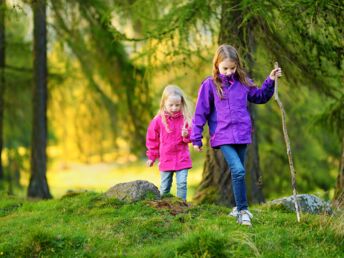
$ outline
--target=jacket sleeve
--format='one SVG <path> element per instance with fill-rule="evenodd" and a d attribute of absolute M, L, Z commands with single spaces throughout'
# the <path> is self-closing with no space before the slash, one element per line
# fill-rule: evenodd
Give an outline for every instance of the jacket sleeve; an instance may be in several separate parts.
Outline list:
<path fill-rule="evenodd" d="M 154 161 L 159 158 L 160 135 L 159 131 L 160 131 L 158 120 L 157 118 L 154 118 L 149 125 L 146 136 L 146 145 L 147 149 L 146 154 L 147 158 L 153 161 Z"/>
<path fill-rule="evenodd" d="M 272 96 L 273 96 L 274 92 L 274 80 L 270 79 L 269 75 L 268 77 L 263 83 L 261 88 L 255 87 L 251 87 L 249 88 L 248 97 L 248 101 L 249 101 L 256 104 L 263 104 L 269 101 Z"/>
<path fill-rule="evenodd" d="M 191 128 L 187 123 L 186 127 L 188 131 L 188 135 L 185 137 L 181 137 L 183 138 L 183 142 L 186 143 L 190 143 L 191 142 L 190 138 L 191 132 Z"/>
<path fill-rule="evenodd" d="M 191 134 L 190 138 L 193 144 L 193 145 L 202 146 L 202 138 L 203 128 L 209 117 L 209 115 L 211 111 L 211 104 L 213 100 L 213 96 L 211 92 L 210 83 L 208 78 L 207 80 L 203 81 L 203 82 L 199 90 L 198 97 L 196 105 L 195 112 L 194 116 L 192 120 L 192 127 Z"/>

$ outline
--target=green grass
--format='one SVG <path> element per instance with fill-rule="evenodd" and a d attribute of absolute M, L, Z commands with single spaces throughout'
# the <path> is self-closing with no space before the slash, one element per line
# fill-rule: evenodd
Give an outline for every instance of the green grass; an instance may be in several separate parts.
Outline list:
<path fill-rule="evenodd" d="M 343 212 L 332 216 L 303 214 L 301 223 L 296 222 L 296 215 L 278 209 L 273 210 L 267 206 L 258 206 L 251 209 L 254 215 L 252 228 L 238 225 L 233 217 L 228 217 L 229 208 L 212 205 L 191 206 L 183 213 L 172 215 L 170 210 L 153 208 L 148 201 L 144 201 L 130 204 L 107 198 L 102 194 L 92 192 L 88 192 L 68 197 L 45 201 L 30 201 L 1 195 L 0 206 L 0 256 L 7 257 L 344 257 L 344 227 Z M 175 199 L 168 198 L 163 200 L 174 205 L 179 204 Z"/>

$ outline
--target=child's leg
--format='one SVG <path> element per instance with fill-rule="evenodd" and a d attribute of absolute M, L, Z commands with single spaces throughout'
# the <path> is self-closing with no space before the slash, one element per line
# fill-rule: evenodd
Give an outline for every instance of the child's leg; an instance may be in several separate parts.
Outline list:
<path fill-rule="evenodd" d="M 161 179 L 160 195 L 163 196 L 165 194 L 170 193 L 170 191 L 173 179 L 173 172 L 165 171 L 160 171 Z"/>
<path fill-rule="evenodd" d="M 238 154 L 241 162 L 243 165 L 243 167 L 245 163 L 245 159 L 247 148 L 247 144 L 239 144 L 234 146 L 237 151 Z"/>
<path fill-rule="evenodd" d="M 186 169 L 184 170 L 176 171 L 177 190 L 177 196 L 185 201 L 186 200 L 187 192 L 187 182 L 188 170 Z"/>
<path fill-rule="evenodd" d="M 245 210 L 248 208 L 247 200 L 246 195 L 245 174 L 245 170 L 244 165 L 241 160 L 239 156 L 243 157 L 242 155 L 247 147 L 244 145 L 240 146 L 240 147 L 232 145 L 224 145 L 220 147 L 231 171 L 232 177 L 232 186 L 235 200 L 238 211 Z M 239 155 L 240 152 L 240 156 Z"/>

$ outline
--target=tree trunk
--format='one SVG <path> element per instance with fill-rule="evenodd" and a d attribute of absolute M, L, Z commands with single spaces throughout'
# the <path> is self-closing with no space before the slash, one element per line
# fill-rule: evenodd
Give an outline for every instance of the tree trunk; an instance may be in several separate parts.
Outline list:
<path fill-rule="evenodd" d="M 342 153 L 340 162 L 339 173 L 337 179 L 336 187 L 335 189 L 334 202 L 337 206 L 342 207 L 344 206 L 344 137 L 343 135 L 342 142 Z"/>
<path fill-rule="evenodd" d="M 45 0 L 34 0 L 32 4 L 34 19 L 34 44 L 33 48 L 34 62 L 34 75 L 33 98 L 33 127 L 32 132 L 31 165 L 31 175 L 28 190 L 28 196 L 30 197 L 47 199 L 52 197 L 49 190 L 46 175 L 46 165 L 47 157 L 46 153 L 47 137 L 47 59 L 46 46 L 47 42 L 46 27 L 46 4 Z"/>
<path fill-rule="evenodd" d="M 253 130 L 252 135 L 252 144 L 248 145 L 247 155 L 246 170 L 250 178 L 251 188 L 248 188 L 250 195 L 252 203 L 264 203 L 265 201 L 264 195 L 262 190 L 263 184 L 260 167 L 259 160 L 258 142 L 257 135 L 257 127 L 255 122 L 257 114 L 256 109 L 254 105 L 250 103 L 249 105 L 249 109 L 251 117 Z"/>
<path fill-rule="evenodd" d="M 252 203 L 261 203 L 265 202 L 265 200 L 262 189 L 263 185 L 260 167 L 259 160 L 259 152 L 258 139 L 257 135 L 258 130 L 257 126 L 255 122 L 257 117 L 257 111 L 255 105 L 249 102 L 249 110 L 251 118 L 253 131 L 252 134 L 252 144 L 248 146 L 247 155 L 246 172 L 247 170 L 250 180 L 251 184 L 251 188 L 248 188 L 250 195 Z M 241 32 L 238 33 L 241 44 L 245 44 L 247 41 L 247 46 L 248 52 L 246 55 L 245 59 L 248 65 L 248 72 L 251 77 L 253 76 L 254 61 L 253 57 L 253 53 L 255 53 L 256 48 L 256 44 L 254 38 L 253 29 L 254 31 L 254 25 L 252 21 L 248 23 L 247 28 L 247 40 L 245 40 L 243 36 L 245 34 Z"/>
<path fill-rule="evenodd" d="M 228 206 L 232 206 L 235 204 L 234 195 L 232 191 L 231 176 L 230 170 L 225 160 L 221 150 L 215 150 L 207 145 L 207 151 L 202 178 L 200 185 L 196 192 L 194 199 L 196 203 L 206 203 L 210 202 L 214 203 L 221 204 Z M 218 42 L 219 45 L 230 42 L 233 36 L 229 28 L 232 27 L 230 17 L 231 17 L 230 8 L 230 1 L 222 1 L 222 8 L 220 26 L 220 30 Z"/>
<path fill-rule="evenodd" d="M 4 174 L 2 162 L 3 138 L 3 129 L 4 105 L 5 83 L 5 16 L 6 0 L 0 0 L 0 180 L 4 179 Z"/>
<path fill-rule="evenodd" d="M 231 174 L 226 162 L 220 150 L 209 149 L 207 153 L 201 184 L 197 190 L 194 198 L 196 202 L 213 202 L 230 206 L 235 204 L 231 183 Z M 242 12 L 239 8 L 239 1 L 234 1 L 224 0 L 222 3 L 222 8 L 220 30 L 218 44 L 232 44 L 236 43 L 238 51 L 244 53 L 244 57 L 248 64 L 249 68 L 249 73 L 252 73 L 254 64 L 252 54 L 255 49 L 255 44 L 253 36 L 253 23 L 246 27 L 247 33 L 244 33 L 243 29 L 240 25 L 242 21 Z M 252 144 L 248 149 L 247 167 L 251 180 L 251 188 L 248 188 L 251 192 L 250 198 L 253 203 L 260 203 L 265 201 L 262 189 L 262 179 L 259 164 L 258 143 L 255 129 L 252 135 Z M 250 105 L 250 109 L 253 126 L 256 112 L 254 108 Z M 244 35 L 248 35 L 248 39 L 244 39 Z"/>

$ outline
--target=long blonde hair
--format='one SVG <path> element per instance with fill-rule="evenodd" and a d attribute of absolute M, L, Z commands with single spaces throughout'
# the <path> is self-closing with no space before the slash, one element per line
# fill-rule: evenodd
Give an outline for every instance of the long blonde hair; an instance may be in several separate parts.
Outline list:
<path fill-rule="evenodd" d="M 223 96 L 223 91 L 221 85 L 221 80 L 219 77 L 219 63 L 220 63 L 226 59 L 228 59 L 236 64 L 236 70 L 235 75 L 237 75 L 239 81 L 243 84 L 247 86 L 256 86 L 251 82 L 249 81 L 246 73 L 242 65 L 242 63 L 237 51 L 233 46 L 224 44 L 218 47 L 214 56 L 213 61 L 213 79 L 215 83 L 217 90 L 218 95 L 219 95 L 221 99 Z"/>
<path fill-rule="evenodd" d="M 168 97 L 173 96 L 177 96 L 181 98 L 181 112 L 183 116 L 184 120 L 183 127 L 184 130 L 187 126 L 191 126 L 191 119 L 192 117 L 190 104 L 186 97 L 184 93 L 178 86 L 174 85 L 167 85 L 164 89 L 161 99 L 160 104 L 160 108 L 158 114 L 159 115 L 161 116 L 162 120 L 163 123 L 167 131 L 170 132 L 170 130 L 167 125 L 166 116 L 165 103 Z"/>

